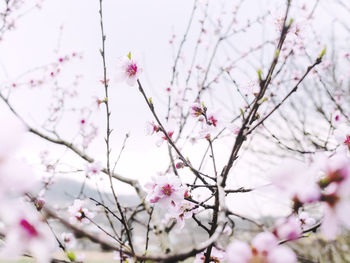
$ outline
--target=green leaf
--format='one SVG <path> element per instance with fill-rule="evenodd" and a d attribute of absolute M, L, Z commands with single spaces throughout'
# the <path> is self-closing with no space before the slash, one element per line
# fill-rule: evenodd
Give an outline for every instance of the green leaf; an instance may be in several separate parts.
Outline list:
<path fill-rule="evenodd" d="M 259 81 L 263 80 L 262 79 L 262 70 L 260 69 L 258 69 L 257 74 L 258 72 Z"/>
<path fill-rule="evenodd" d="M 262 97 L 264 98 L 261 98 L 258 102 L 259 105 L 263 103 L 269 99 L 266 97 Z"/>
<path fill-rule="evenodd" d="M 319 59 L 322 59 L 326 52 L 327 48 L 325 45 L 319 56 Z"/>
<path fill-rule="evenodd" d="M 244 117 L 244 111 L 241 107 L 240 109 L 240 112 L 243 117 Z"/>
<path fill-rule="evenodd" d="M 129 52 L 127 56 L 131 61 L 131 52 Z"/>
<path fill-rule="evenodd" d="M 74 252 L 72 251 L 70 251 L 66 253 L 67 256 L 70 261 L 76 261 L 76 256 Z"/>

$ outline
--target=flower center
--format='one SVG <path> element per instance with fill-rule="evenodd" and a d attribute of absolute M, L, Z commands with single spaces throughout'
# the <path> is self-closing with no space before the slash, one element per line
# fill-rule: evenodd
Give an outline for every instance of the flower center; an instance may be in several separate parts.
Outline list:
<path fill-rule="evenodd" d="M 214 118 L 214 116 L 210 116 L 208 119 L 208 123 L 209 125 L 213 125 L 215 128 L 217 124 L 217 119 Z"/>
<path fill-rule="evenodd" d="M 167 196 L 171 196 L 171 195 L 174 191 L 173 187 L 171 185 L 167 184 L 163 186 L 162 187 L 162 193 Z"/>
<path fill-rule="evenodd" d="M 193 115 L 196 117 L 200 116 L 203 112 L 201 108 L 197 106 L 192 106 Z"/>
<path fill-rule="evenodd" d="M 269 254 L 265 251 L 264 251 L 261 253 L 259 253 L 253 246 L 252 250 L 253 258 L 248 262 L 251 263 L 268 263 L 267 258 L 267 254 Z"/>
<path fill-rule="evenodd" d="M 81 214 L 80 216 L 75 216 L 77 220 L 81 222 L 83 218 L 87 217 L 86 216 L 82 208 L 77 212 Z"/>
<path fill-rule="evenodd" d="M 350 135 L 347 135 L 346 137 L 346 141 L 345 139 L 344 144 L 348 146 L 350 151 Z"/>
<path fill-rule="evenodd" d="M 35 237 L 39 235 L 37 231 L 34 226 L 30 224 L 27 220 L 23 219 L 20 222 L 21 227 L 25 230 L 30 237 Z"/>
<path fill-rule="evenodd" d="M 128 65 L 128 66 L 126 71 L 129 77 L 131 77 L 135 76 L 138 70 L 138 68 L 136 64 L 132 64 Z"/>
<path fill-rule="evenodd" d="M 324 195 L 321 197 L 321 201 L 327 202 L 330 207 L 334 208 L 338 202 L 340 198 L 335 194 L 330 194 L 328 195 Z"/>

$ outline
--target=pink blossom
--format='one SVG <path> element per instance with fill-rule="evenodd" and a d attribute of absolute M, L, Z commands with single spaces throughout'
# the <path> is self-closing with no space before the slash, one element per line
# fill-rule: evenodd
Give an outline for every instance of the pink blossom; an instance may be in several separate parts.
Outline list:
<path fill-rule="evenodd" d="M 198 104 L 193 104 L 195 105 L 191 106 L 190 110 L 190 114 L 194 117 L 197 117 L 205 113 L 205 111 L 202 107 L 202 105 Z"/>
<path fill-rule="evenodd" d="M 7 116 L 2 116 L 0 119 L 0 126 L 2 127 L 0 130 L 0 160 L 4 160 L 2 159 L 9 157 L 17 148 L 25 131 L 25 127 L 18 122 L 12 118 Z"/>
<path fill-rule="evenodd" d="M 212 115 L 211 114 L 208 118 L 207 124 L 209 125 L 213 125 L 215 128 L 217 125 L 218 120 Z"/>
<path fill-rule="evenodd" d="M 185 219 L 188 219 L 192 217 L 192 215 L 196 213 L 197 211 L 194 204 L 188 201 L 185 200 L 178 204 L 174 207 L 170 207 L 169 211 L 166 215 L 166 222 L 170 220 L 171 219 L 175 219 L 177 224 L 178 229 L 182 229 L 184 227 L 185 223 Z"/>
<path fill-rule="evenodd" d="M 6 213 L 1 212 L 2 218 L 6 225 L 6 233 L 5 244 L 0 251 L 0 258 L 10 259 L 16 257 L 21 256 L 25 253 L 28 253 L 36 259 L 36 262 L 42 263 L 46 263 L 50 262 L 51 255 L 56 248 L 56 242 L 50 230 L 44 222 L 38 217 L 36 212 L 23 203 L 16 202 L 16 211 L 10 207 L 6 208 Z"/>
<path fill-rule="evenodd" d="M 157 146 L 160 147 L 164 141 L 168 141 L 168 138 L 169 137 L 171 139 L 174 133 L 174 131 L 169 131 L 167 132 L 168 137 L 167 136 L 166 136 L 161 132 L 162 133 L 158 133 L 160 138 L 156 143 Z"/>
<path fill-rule="evenodd" d="M 302 226 L 305 227 L 310 227 L 316 224 L 316 220 L 312 217 L 310 217 L 308 213 L 303 211 L 304 212 L 299 213 L 299 216 L 298 216 Z"/>
<path fill-rule="evenodd" d="M 336 139 L 340 146 L 340 150 L 343 151 L 345 150 L 346 151 L 350 152 L 350 126 L 349 126 L 345 124 L 341 124 L 335 131 L 334 135 Z"/>
<path fill-rule="evenodd" d="M 227 261 L 230 263 L 250 263 L 253 257 L 252 252 L 252 250 L 248 243 L 239 240 L 235 240 L 228 246 L 226 250 L 227 256 Z"/>
<path fill-rule="evenodd" d="M 226 251 L 227 255 L 227 262 L 230 263 L 296 263 L 297 260 L 296 256 L 292 250 L 285 246 L 279 246 L 277 238 L 271 233 L 267 232 L 264 232 L 257 235 L 252 241 L 250 246 L 246 243 L 242 241 L 234 241 L 228 246 Z"/>
<path fill-rule="evenodd" d="M 319 183 L 321 188 L 323 188 L 321 199 L 324 211 L 324 216 L 321 229 L 326 238 L 333 239 L 339 234 L 339 227 L 343 226 L 350 230 L 350 223 L 349 219 L 350 215 L 350 159 L 344 154 L 330 158 L 323 169 L 324 176 Z"/>
<path fill-rule="evenodd" d="M 277 237 L 283 240 L 294 240 L 299 238 L 302 234 L 301 223 L 299 219 L 293 216 L 291 216 L 287 218 L 283 218 L 277 221 L 275 225 L 275 229 L 274 233 L 275 233 Z"/>
<path fill-rule="evenodd" d="M 222 250 L 217 249 L 216 247 L 212 247 L 210 258 L 210 263 L 217 263 L 224 262 L 225 258 L 225 252 Z M 205 261 L 205 252 L 200 252 L 202 253 L 197 254 L 195 259 L 193 263 L 204 263 Z"/>
<path fill-rule="evenodd" d="M 176 168 L 179 169 L 184 168 L 184 163 L 183 162 L 179 162 L 177 163 L 176 164 Z"/>
<path fill-rule="evenodd" d="M 228 236 L 231 236 L 233 232 L 233 228 L 232 228 L 228 225 L 226 225 L 223 231 L 224 234 Z"/>
<path fill-rule="evenodd" d="M 73 205 L 67 208 L 70 215 L 70 217 L 69 219 L 71 224 L 86 224 L 90 223 L 89 219 L 92 219 L 94 216 L 94 214 L 92 213 L 86 208 L 83 206 L 85 205 L 83 200 L 77 199 L 75 199 Z"/>
<path fill-rule="evenodd" d="M 102 166 L 100 162 L 95 162 L 87 164 L 85 171 L 86 171 L 86 175 L 89 177 L 91 176 L 95 176 L 99 174 L 101 171 L 103 167 Z"/>
<path fill-rule="evenodd" d="M 314 168 L 306 165 L 300 162 L 294 161 L 288 163 L 282 164 L 279 169 L 275 173 L 272 178 L 272 183 L 279 189 L 281 193 L 287 195 L 287 197 L 297 203 L 305 204 L 306 203 L 311 203 L 319 200 L 321 194 L 318 186 L 316 183 L 316 172 Z"/>
<path fill-rule="evenodd" d="M 165 208 L 171 207 L 175 207 L 176 205 L 181 203 L 184 199 L 184 195 L 185 189 L 181 184 L 179 177 L 172 175 L 166 175 L 162 176 L 152 177 L 152 183 L 145 184 L 148 191 L 147 195 L 146 200 L 151 203 L 157 203 L 161 206 Z"/>
<path fill-rule="evenodd" d="M 34 175 L 31 168 L 28 164 L 12 159 L 3 159 L 0 163 L 0 201 L 2 197 L 18 196 L 33 190 L 38 183 L 37 179 Z M 22 183 L 25 181 L 27 183 Z"/>
<path fill-rule="evenodd" d="M 129 86 L 133 86 L 137 83 L 136 82 L 143 70 L 140 66 L 137 59 L 136 58 L 131 56 L 130 52 L 128 55 L 119 59 L 117 69 L 117 79 L 121 81 L 126 81 Z"/>
<path fill-rule="evenodd" d="M 154 133 L 158 133 L 160 131 L 160 127 L 153 122 L 147 122 L 146 125 L 146 134 L 149 135 L 153 135 Z"/>
<path fill-rule="evenodd" d="M 13 154 L 17 149 L 19 143 L 24 133 L 24 127 L 19 123 L 15 121 L 11 118 L 5 119 L 0 118 L 0 126 L 5 128 L 0 129 L 0 202 L 4 198 L 16 197 L 32 190 L 37 184 L 37 180 L 34 175 L 30 166 L 25 163 L 25 162 L 17 160 L 13 158 Z M 22 183 L 25 181 L 27 183 Z"/>
<path fill-rule="evenodd" d="M 75 244 L 76 244 L 76 240 L 74 235 L 72 233 L 68 233 L 64 232 L 61 235 L 61 239 L 66 249 L 70 249 L 74 248 Z"/>

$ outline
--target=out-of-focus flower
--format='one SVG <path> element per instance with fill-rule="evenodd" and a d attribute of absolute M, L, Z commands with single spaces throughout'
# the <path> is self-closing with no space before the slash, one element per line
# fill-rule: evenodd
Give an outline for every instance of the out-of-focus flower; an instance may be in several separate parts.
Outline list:
<path fill-rule="evenodd" d="M 102 166 L 100 162 L 95 162 L 87 164 L 85 171 L 86 171 L 86 175 L 89 177 L 91 176 L 95 176 L 99 174 L 101 172 L 102 168 Z"/>
<path fill-rule="evenodd" d="M 176 168 L 179 169 L 184 168 L 184 163 L 183 162 L 179 162 L 177 163 L 176 164 Z"/>
<path fill-rule="evenodd" d="M 33 173 L 31 167 L 22 161 L 19 161 L 13 158 L 13 154 L 16 150 L 25 130 L 23 126 L 10 118 L 6 120 L 2 118 L 0 120 L 0 126 L 3 127 L 0 131 L 0 203 L 10 198 L 15 198 L 23 194 L 32 190 L 38 182 Z"/>
<path fill-rule="evenodd" d="M 73 205 L 68 208 L 68 211 L 70 215 L 70 217 L 69 219 L 71 224 L 77 224 L 75 223 L 82 224 L 87 224 L 91 221 L 88 220 L 94 218 L 94 214 L 90 212 L 87 208 L 84 207 L 84 201 L 79 199 L 75 199 Z"/>
<path fill-rule="evenodd" d="M 76 240 L 74 235 L 72 233 L 68 233 L 64 232 L 61 235 L 61 239 L 65 247 L 65 248 L 70 249 L 74 248 L 75 244 L 76 244 Z"/>
<path fill-rule="evenodd" d="M 173 175 L 166 175 L 162 176 L 152 177 L 152 183 L 145 184 L 148 192 L 146 199 L 151 203 L 158 203 L 162 207 L 167 208 L 170 206 L 174 207 L 179 204 L 184 200 L 184 196 L 185 188 L 181 185 L 181 181 L 177 176 Z"/>
<path fill-rule="evenodd" d="M 233 232 L 233 228 L 230 227 L 232 226 L 226 225 L 223 231 L 224 234 L 228 236 L 232 236 L 231 235 Z"/>
<path fill-rule="evenodd" d="M 1 117 L 0 122 L 1 127 L 0 132 L 0 160 L 6 159 L 8 157 L 16 150 L 18 145 L 22 138 L 25 131 L 25 127 L 16 121 L 11 118 L 7 118 Z"/>
<path fill-rule="evenodd" d="M 289 216 L 291 217 L 279 219 L 276 223 L 274 232 L 277 237 L 283 240 L 294 240 L 300 238 L 302 234 L 301 223 L 299 219 L 293 216 Z"/>
<path fill-rule="evenodd" d="M 315 223 L 316 225 L 316 220 L 312 217 L 310 217 L 308 213 L 303 211 L 304 212 L 299 213 L 299 219 L 302 226 L 303 227 L 310 227 L 314 225 Z"/>
<path fill-rule="evenodd" d="M 126 56 L 119 59 L 117 69 L 117 79 L 121 81 L 126 81 L 128 85 L 133 86 L 137 83 L 136 82 L 143 70 L 140 65 L 137 59 L 129 53 L 127 56 Z"/>
<path fill-rule="evenodd" d="M 296 256 L 292 250 L 285 246 L 279 246 L 277 238 L 271 233 L 268 232 L 264 232 L 257 235 L 251 242 L 251 247 L 248 243 L 241 241 L 235 240 L 228 246 L 226 250 L 227 262 L 230 263 L 296 263 L 297 259 Z"/>
<path fill-rule="evenodd" d="M 76 255 L 76 260 L 74 260 L 78 263 L 83 263 L 85 261 L 86 257 L 85 253 L 80 253 Z"/>
<path fill-rule="evenodd" d="M 4 159 L 0 161 L 0 203 L 2 198 L 6 198 L 15 197 L 23 194 L 27 192 L 32 191 L 37 184 L 38 183 L 37 179 L 34 175 L 30 166 L 22 162 L 12 159 Z"/>
<path fill-rule="evenodd" d="M 10 211 L 11 208 L 7 209 L 5 216 L 2 211 L 2 219 L 6 225 L 6 233 L 5 244 L 0 251 L 0 258 L 4 258 L 9 259 L 21 256 L 25 253 L 28 253 L 34 257 L 38 263 L 46 263 L 50 262 L 51 254 L 56 248 L 56 243 L 47 225 L 40 220 L 35 211 L 31 209 L 25 204 L 21 202 L 16 202 L 16 211 Z"/>
<path fill-rule="evenodd" d="M 313 168 L 306 165 L 297 161 L 293 161 L 282 165 L 272 178 L 272 183 L 279 189 L 281 193 L 287 195 L 287 197 L 297 203 L 303 204 L 318 201 L 321 195 L 321 192 L 316 182 L 316 172 Z"/>
<path fill-rule="evenodd" d="M 217 247 L 212 247 L 210 258 L 210 263 L 217 263 L 224 262 L 225 258 L 225 252 L 216 248 Z M 193 263 L 204 263 L 205 261 L 205 252 L 200 252 L 202 253 L 197 254 L 195 259 Z"/>
<path fill-rule="evenodd" d="M 348 229 L 350 229 L 350 223 L 349 219 L 350 215 L 350 159 L 344 154 L 338 154 L 327 161 L 323 169 L 324 177 L 319 182 L 320 187 L 323 189 L 321 200 L 323 204 L 324 212 L 324 217 L 321 227 L 322 233 L 328 238 L 333 240 L 339 232 L 339 227 L 344 226 Z"/>

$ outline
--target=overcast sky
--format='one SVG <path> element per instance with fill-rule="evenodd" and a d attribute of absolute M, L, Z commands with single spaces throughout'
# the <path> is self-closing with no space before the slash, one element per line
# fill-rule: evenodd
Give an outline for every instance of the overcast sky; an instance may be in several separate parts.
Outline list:
<path fill-rule="evenodd" d="M 110 102 L 112 106 L 112 124 L 114 129 L 112 145 L 114 160 L 118 155 L 126 133 L 131 135 L 117 169 L 121 174 L 140 179 L 143 184 L 159 172 L 164 171 L 168 162 L 167 149 L 164 144 L 161 148 L 155 146 L 156 138 L 145 136 L 145 123 L 153 119 L 136 88 L 116 83 L 113 78 L 117 59 L 131 51 L 138 51 L 143 63 L 144 73 L 141 78 L 149 97 L 152 97 L 157 108 L 163 116 L 166 103 L 165 89 L 170 78 L 170 73 L 173 62 L 174 51 L 169 44 L 169 40 L 174 33 L 178 44 L 185 30 L 193 5 L 193 1 L 187 0 L 172 1 L 168 0 L 130 0 L 126 1 L 104 0 L 104 21 L 107 38 L 106 43 L 107 69 L 111 80 L 110 91 Z M 68 89 L 76 75 L 81 76 L 77 90 L 79 94 L 79 100 L 71 99 L 69 106 L 80 107 L 93 107 L 94 96 L 103 97 L 103 88 L 100 82 L 102 78 L 102 66 L 99 51 L 101 40 L 97 0 L 45 0 L 41 10 L 30 12 L 18 20 L 15 31 L 8 33 L 0 44 L 0 72 L 2 87 L 11 83 L 19 83 L 41 73 L 36 72 L 23 75 L 27 71 L 57 61 L 60 57 L 76 52 L 84 58 L 72 61 L 62 68 L 63 73 L 59 83 Z M 47 116 L 45 109 L 51 101 L 51 84 L 31 89 L 19 88 L 13 92 L 12 99 L 19 112 L 32 124 L 41 124 Z M 53 147 L 32 135 L 27 137 L 22 150 L 22 155 L 31 162 L 38 163 L 38 153 L 47 148 L 51 150 L 53 158 L 66 154 L 62 147 Z M 316 11 L 316 28 L 325 30 L 324 39 L 329 37 L 331 23 L 335 14 L 341 19 L 343 15 L 342 9 L 332 7 L 324 0 Z M 266 206 L 264 199 L 260 202 L 249 193 L 246 197 L 237 197 L 231 204 L 235 209 L 248 214 L 276 210 Z M 265 13 L 269 6 L 281 6 L 281 0 L 272 1 L 246 0 L 241 16 L 241 20 Z M 74 111 L 64 122 L 60 130 L 65 138 L 74 139 L 82 114 Z M 247 38 L 244 34 L 232 43 L 240 49 L 249 43 L 271 38 L 271 28 L 267 27 L 266 34 Z M 98 160 L 104 161 L 105 147 L 102 134 L 93 143 L 88 153 Z M 236 180 L 237 186 L 245 185 L 252 186 L 265 181 L 250 176 L 250 170 L 239 171 L 245 177 Z M 199 27 L 198 16 L 189 35 L 189 42 L 196 40 Z M 91 119 L 97 124 L 104 125 L 104 108 Z M 215 1 L 215 8 L 228 7 L 237 2 L 232 1 Z M 118 183 L 118 190 L 123 193 L 130 193 L 130 189 Z M 230 145 L 217 146 L 217 152 L 230 150 Z M 195 161 L 199 159 L 194 150 L 188 152 Z M 279 208 L 286 208 L 287 204 L 282 201 Z M 74 166 L 80 164 L 79 160 L 73 159 Z M 1 103 L 0 108 L 3 113 L 6 109 Z M 310 1 L 309 6 L 313 6 L 314 1 Z M 259 198 L 265 193 L 257 193 Z M 103 133 L 102 127 L 99 134 Z M 225 162 L 227 157 L 220 162 Z"/>

